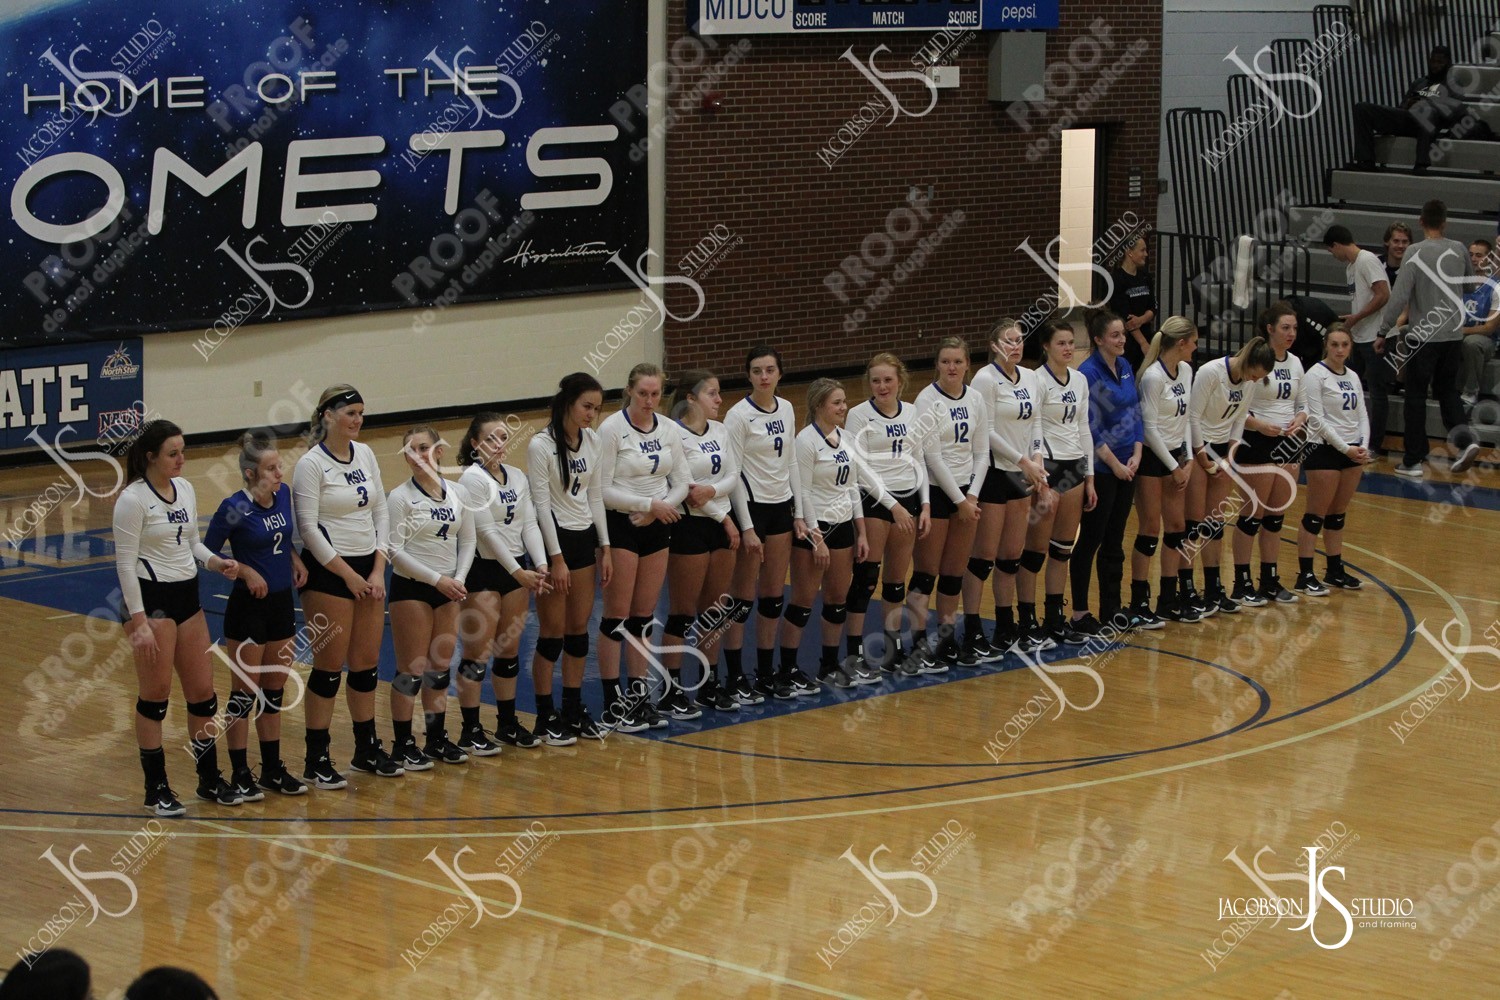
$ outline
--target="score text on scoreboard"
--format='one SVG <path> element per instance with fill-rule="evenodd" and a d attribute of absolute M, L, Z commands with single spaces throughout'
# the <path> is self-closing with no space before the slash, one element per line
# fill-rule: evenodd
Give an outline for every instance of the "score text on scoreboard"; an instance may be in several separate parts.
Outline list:
<path fill-rule="evenodd" d="M 1059 0 L 1033 0 L 1027 4 L 1010 0 L 688 0 L 687 9 L 689 29 L 703 35 L 914 30 L 931 30 L 937 28 L 962 28 L 985 31 L 1055 29 L 1059 24 Z"/>

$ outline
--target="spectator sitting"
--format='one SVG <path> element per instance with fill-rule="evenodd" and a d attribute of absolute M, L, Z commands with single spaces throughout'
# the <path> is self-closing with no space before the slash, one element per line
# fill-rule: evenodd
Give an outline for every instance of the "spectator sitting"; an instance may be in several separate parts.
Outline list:
<path fill-rule="evenodd" d="M 1452 58 L 1447 46 L 1435 46 L 1429 55 L 1427 75 L 1416 79 L 1408 89 L 1400 108 L 1363 102 L 1354 105 L 1354 165 L 1356 169 L 1375 170 L 1375 133 L 1415 137 L 1417 142 L 1413 173 L 1426 174 L 1430 164 L 1430 147 L 1437 131 L 1449 127 L 1464 114 L 1464 104 L 1451 78 Z"/>
<path fill-rule="evenodd" d="M 1476 275 L 1481 279 L 1464 297 L 1465 309 L 1463 352 L 1462 400 L 1466 406 L 1473 406 L 1481 395 L 1492 396 L 1492 386 L 1484 385 L 1483 376 L 1486 364 L 1495 357 L 1497 343 L 1500 339 L 1500 279 L 1496 275 L 1496 264 L 1490 240 L 1478 239 L 1469 244 L 1470 259 Z"/>
<path fill-rule="evenodd" d="M 58 948 L 39 954 L 27 954 L 11 968 L 0 983 L 0 1000 L 86 1000 L 90 995 L 90 970 L 86 961 L 74 952 Z"/>

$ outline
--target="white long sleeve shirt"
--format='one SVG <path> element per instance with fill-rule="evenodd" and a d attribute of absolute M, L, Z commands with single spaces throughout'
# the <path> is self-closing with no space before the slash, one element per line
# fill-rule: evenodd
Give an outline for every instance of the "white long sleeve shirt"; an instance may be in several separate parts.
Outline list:
<path fill-rule="evenodd" d="M 715 496 L 701 507 L 684 507 L 689 516 L 707 517 L 720 522 L 730 513 L 734 492 L 743 490 L 739 480 L 739 467 L 738 458 L 728 442 L 727 431 L 723 422 L 709 420 L 701 434 L 679 424 L 679 432 L 686 455 L 689 477 L 692 484 L 712 487 Z"/>
<path fill-rule="evenodd" d="M 600 547 L 609 545 L 599 466 L 600 441 L 591 428 L 584 428 L 581 433 L 579 449 L 567 452 L 568 472 L 566 480 L 562 480 L 557 458 L 557 444 L 547 428 L 533 435 L 528 445 L 528 476 L 537 518 L 548 555 L 555 556 L 561 552 L 556 529 L 580 530 L 595 527 Z"/>
<path fill-rule="evenodd" d="M 921 504 L 929 502 L 929 489 L 925 456 L 928 436 L 917 422 L 918 412 L 915 406 L 898 400 L 895 415 L 888 416 L 879 410 L 873 398 L 848 409 L 844 430 L 845 440 L 890 493 L 904 497 L 918 492 Z"/>
<path fill-rule="evenodd" d="M 991 463 L 997 468 L 1011 472 L 1021 472 L 1019 460 L 1044 452 L 1043 434 L 1040 405 L 1041 393 L 1038 371 L 1018 365 L 1015 379 L 1010 378 L 998 364 L 990 363 L 975 374 L 971 384 L 985 402 L 990 421 Z"/>
<path fill-rule="evenodd" d="M 180 582 L 196 578 L 199 562 L 206 563 L 214 555 L 200 540 L 195 491 L 186 478 L 171 479 L 173 494 L 169 497 L 162 496 L 144 479 L 134 481 L 124 487 L 116 501 L 112 517 L 116 567 L 125 607 L 129 614 L 144 613 L 144 603 L 140 586 L 141 579 L 164 583 Z"/>
<path fill-rule="evenodd" d="M 478 555 L 497 562 L 512 575 L 519 567 L 519 557 L 530 554 L 533 566 L 544 567 L 547 561 L 545 547 L 536 515 L 528 478 L 519 468 L 502 464 L 499 476 L 494 475 L 480 463 L 465 468 L 458 485 L 466 491 L 468 499 L 466 505 L 473 519 Z"/>
<path fill-rule="evenodd" d="M 1256 385 L 1248 402 L 1249 414 L 1260 420 L 1286 428 L 1297 414 L 1306 410 L 1306 399 L 1304 381 L 1305 372 L 1301 360 L 1296 356 L 1288 353 L 1284 359 L 1279 360 L 1266 378 Z"/>
<path fill-rule="evenodd" d="M 1056 461 L 1085 460 L 1085 475 L 1093 475 L 1095 452 L 1088 418 L 1089 388 L 1087 378 L 1075 369 L 1068 368 L 1066 380 L 1061 380 L 1044 366 L 1036 371 L 1036 379 L 1041 391 L 1041 435 L 1046 456 Z"/>
<path fill-rule="evenodd" d="M 456 483 L 440 479 L 441 495 L 430 495 L 412 478 L 398 485 L 389 493 L 389 507 L 392 523 L 389 551 L 393 572 L 406 578 L 435 586 L 443 575 L 463 582 L 471 566 L 476 547 L 475 522 L 465 506 L 466 491 L 462 495 Z"/>
<path fill-rule="evenodd" d="M 796 423 L 794 409 L 789 401 L 777 396 L 774 410 L 763 410 L 747 396 L 732 406 L 724 421 L 730 447 L 739 459 L 741 480 L 748 502 L 779 503 L 792 498 L 796 517 L 805 519 L 800 475 L 795 458 Z"/>
<path fill-rule="evenodd" d="M 1174 453 L 1191 439 L 1191 367 L 1186 361 L 1178 363 L 1175 375 L 1167 371 L 1165 363 L 1158 361 L 1141 374 L 1138 384 L 1141 402 L 1145 443 L 1168 469 L 1176 469 L 1178 462 Z"/>
<path fill-rule="evenodd" d="M 989 464 L 989 414 L 985 402 L 972 386 L 965 385 L 959 397 L 950 396 L 934 382 L 919 393 L 916 403 L 919 421 L 935 425 L 925 453 L 927 468 L 933 482 L 941 488 L 954 504 L 962 503 L 966 494 L 978 498 Z"/>
<path fill-rule="evenodd" d="M 652 502 L 659 500 L 675 508 L 686 497 L 690 483 L 688 464 L 679 427 L 675 422 L 652 413 L 652 426 L 644 431 L 633 424 L 623 409 L 605 418 L 599 429 L 601 482 L 605 509 L 627 512 L 648 512 Z"/>
<path fill-rule="evenodd" d="M 1193 450 L 1208 445 L 1221 445 L 1241 439 L 1252 386 L 1245 380 L 1234 381 L 1229 374 L 1230 358 L 1226 357 L 1205 363 L 1194 376 L 1191 392 L 1190 422 Z"/>
<path fill-rule="evenodd" d="M 864 516 L 859 491 L 862 483 L 883 507 L 893 508 L 897 502 L 853 449 L 846 444 L 843 431 L 831 427 L 827 436 L 814 422 L 797 434 L 796 448 L 800 477 L 805 489 L 805 501 L 809 526 L 819 522 L 834 525 Z M 827 437 L 832 437 L 837 443 L 831 445 Z"/>
<path fill-rule="evenodd" d="M 1342 373 L 1334 372 L 1324 360 L 1307 369 L 1305 380 L 1310 439 L 1324 441 L 1344 454 L 1353 446 L 1365 446 L 1371 436 L 1360 376 L 1349 367 Z"/>
<path fill-rule="evenodd" d="M 325 565 L 336 557 L 369 555 L 389 539 L 387 500 L 375 455 L 368 445 L 351 441 L 351 459 L 346 463 L 335 458 L 323 442 L 311 448 L 297 460 L 292 481 L 295 520 L 306 549 L 319 563 Z"/>

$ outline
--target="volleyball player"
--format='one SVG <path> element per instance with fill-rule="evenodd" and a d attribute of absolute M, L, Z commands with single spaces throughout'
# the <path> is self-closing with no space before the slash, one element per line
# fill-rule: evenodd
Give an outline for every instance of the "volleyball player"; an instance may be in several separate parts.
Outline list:
<path fill-rule="evenodd" d="M 861 494 L 867 546 L 866 556 L 855 563 L 848 598 L 846 642 L 849 651 L 841 668 L 852 684 L 860 686 L 879 683 L 879 675 L 865 660 L 863 645 L 865 617 L 883 575 L 881 599 L 895 620 L 884 624 L 881 667 L 894 670 L 899 658 L 900 612 L 905 600 L 905 584 L 915 540 L 930 530 L 930 493 L 925 464 L 926 430 L 919 423 L 916 407 L 902 400 L 909 379 L 904 363 L 892 353 L 875 354 L 866 367 L 866 383 L 871 397 L 846 411 L 844 439 L 863 463 L 914 520 L 912 527 L 892 533 L 894 516 L 867 493 Z"/>
<path fill-rule="evenodd" d="M 281 713 L 285 678 L 293 669 L 292 639 L 296 631 L 293 588 L 306 582 L 307 570 L 292 545 L 293 519 L 290 486 L 283 482 L 283 469 L 275 440 L 249 431 L 240 438 L 239 467 L 245 487 L 223 501 L 211 520 L 204 543 L 211 552 L 220 552 L 227 541 L 240 569 L 226 606 L 223 626 L 227 656 L 232 666 L 232 690 L 226 706 L 226 738 L 231 764 L 231 783 L 246 802 L 264 799 L 262 788 L 288 795 L 305 794 L 308 786 L 287 771 L 280 757 Z M 261 752 L 261 774 L 258 782 L 247 762 L 248 720 L 254 718 Z"/>
<path fill-rule="evenodd" d="M 701 715 L 701 706 L 724 712 L 738 712 L 739 703 L 717 677 L 718 641 L 729 620 L 726 603 L 741 535 L 730 512 L 736 504 L 745 515 L 737 456 L 729 446 L 724 425 L 717 420 L 722 403 L 718 379 L 707 371 L 695 370 L 682 374 L 672 401 L 671 416 L 679 425 L 692 484 L 683 508 L 686 515 L 673 526 L 668 567 L 669 608 L 663 650 L 677 649 L 667 664 L 674 691 L 681 691 L 681 663 L 690 632 L 704 672 L 695 694 L 697 707 L 678 705 L 673 718 L 688 719 Z"/>
<path fill-rule="evenodd" d="M 1070 368 L 1075 350 L 1075 332 L 1067 320 L 1053 320 L 1042 328 L 1043 365 L 1038 371 L 1042 435 L 1046 456 L 1045 468 L 1050 488 L 1028 533 L 1028 550 L 1037 552 L 1045 539 L 1048 557 L 1045 570 L 1043 631 L 1056 643 L 1082 644 L 1089 636 L 1073 628 L 1064 614 L 1064 592 L 1082 511 L 1093 509 L 1098 502 L 1094 484 L 1094 448 L 1088 415 L 1089 393 L 1087 376 Z M 1034 591 L 1021 596 L 1034 598 Z"/>
<path fill-rule="evenodd" d="M 1192 390 L 1191 429 L 1195 458 L 1187 490 L 1185 515 L 1190 547 L 1196 547 L 1203 560 L 1204 600 L 1223 613 L 1237 613 L 1241 605 L 1226 595 L 1221 576 L 1222 540 L 1232 506 L 1230 497 L 1233 487 L 1225 461 L 1242 436 L 1248 399 L 1256 382 L 1265 377 L 1275 363 L 1274 351 L 1263 337 L 1254 337 L 1235 355 L 1207 362 L 1195 373 Z M 1246 498 L 1241 504 L 1254 502 Z"/>
<path fill-rule="evenodd" d="M 942 673 L 958 663 L 959 644 L 955 636 L 956 612 L 980 514 L 979 498 L 989 466 L 989 420 L 986 405 L 976 390 L 965 384 L 969 366 L 969 351 L 963 339 L 952 336 L 941 339 L 936 355 L 936 380 L 919 393 L 916 407 L 920 418 L 933 422 L 935 442 L 924 451 L 929 473 L 939 490 L 932 498 L 931 529 L 926 537 L 917 541 L 914 553 L 915 570 L 911 579 L 907 601 L 914 620 L 913 649 L 902 670 L 907 673 Z M 939 642 L 929 645 L 926 633 L 928 602 L 935 582 L 938 590 L 937 607 L 940 629 Z"/>
<path fill-rule="evenodd" d="M 1299 599 L 1280 584 L 1277 565 L 1284 512 L 1295 498 L 1300 458 L 1305 446 L 1306 407 L 1303 364 L 1290 350 L 1298 335 L 1295 310 L 1282 299 L 1262 310 L 1257 319 L 1257 332 L 1268 340 L 1277 359 L 1266 379 L 1252 385 L 1242 444 L 1231 459 L 1255 494 L 1248 514 L 1241 513 L 1233 543 L 1236 577 L 1233 599 L 1244 606 L 1262 606 L 1272 600 L 1288 604 Z M 1258 590 L 1251 575 L 1250 563 L 1255 535 L 1259 534 L 1260 582 Z"/>
<path fill-rule="evenodd" d="M 596 566 L 603 583 L 608 584 L 613 568 L 599 472 L 600 440 L 591 428 L 603 403 L 602 386 L 588 373 L 576 372 L 564 377 L 552 400 L 547 426 L 528 443 L 528 477 L 539 525 L 550 562 L 549 590 L 536 595 L 538 634 L 532 665 L 537 717 L 536 732 L 548 746 L 572 745 L 581 737 L 604 740 L 605 734 L 590 716 L 582 701 L 582 680 L 589 647 L 587 628 L 594 601 Z M 558 715 L 552 697 L 553 663 L 562 655 L 562 716 Z M 606 709 L 618 699 L 618 678 L 601 681 Z"/>
<path fill-rule="evenodd" d="M 459 618 L 463 649 L 458 679 L 462 726 L 458 747 L 472 756 L 485 757 L 501 753 L 501 744 L 530 749 L 540 746 L 542 740 L 518 721 L 515 711 L 520 641 L 532 592 L 545 591 L 547 559 L 527 476 L 519 468 L 504 463 L 511 431 L 499 413 L 481 412 L 474 416 L 459 449 L 460 488 L 465 490 L 467 511 L 473 517 L 477 552 L 465 582 L 467 593 Z M 494 741 L 485 733 L 479 718 L 482 682 L 489 673 L 496 698 L 497 718 Z"/>
<path fill-rule="evenodd" d="M 1106 472 L 1096 474 L 1095 485 L 1098 501 L 1094 508 L 1083 512 L 1070 570 L 1073 605 L 1072 629 L 1087 635 L 1098 634 L 1107 622 L 1115 635 L 1128 625 L 1128 615 L 1121 619 L 1121 588 L 1124 564 L 1123 538 L 1134 501 L 1137 476 L 1143 456 L 1144 440 L 1137 376 L 1123 355 L 1126 339 L 1123 319 L 1108 310 L 1090 310 L 1086 318 L 1093 351 L 1078 368 L 1090 383 L 1090 433 L 1095 445 L 1096 468 L 1103 463 Z M 1099 582 L 1099 619 L 1089 613 L 1089 585 L 1096 551 Z"/>
<path fill-rule="evenodd" d="M 1041 429 L 1041 388 L 1036 371 L 1019 365 L 1024 342 L 1018 321 L 1006 317 L 997 323 L 990 337 L 991 362 L 975 374 L 971 387 L 981 395 L 990 419 L 990 466 L 981 489 L 981 515 L 964 581 L 965 639 L 959 662 L 970 665 L 1003 656 L 1018 640 L 1014 615 L 1017 593 L 1034 493 L 1046 489 L 1047 479 Z M 996 570 L 993 587 L 996 611 L 994 640 L 986 640 L 978 611 L 985 581 L 992 569 Z M 1027 571 L 1028 591 L 1033 592 L 1035 567 Z"/>
<path fill-rule="evenodd" d="M 605 705 L 604 725 L 627 733 L 669 725 L 649 697 L 645 643 L 666 575 L 672 525 L 683 516 L 677 506 L 687 497 L 689 482 L 687 459 L 677 424 L 658 415 L 664 379 L 660 368 L 645 361 L 632 367 L 627 382 L 625 407 L 605 418 L 600 427 L 600 479 L 613 553 L 613 577 L 605 584 L 600 625 L 599 671 L 607 686 L 612 678 L 618 686 L 623 635 L 633 639 L 625 656 L 629 680 L 629 696 Z M 680 686 L 662 695 L 668 711 L 679 719 L 698 717 Z"/>
<path fill-rule="evenodd" d="M 162 817 L 180 816 L 186 811 L 168 784 L 161 732 L 175 667 L 187 702 L 192 750 L 198 776 L 197 797 L 223 806 L 239 805 L 244 799 L 219 771 L 213 719 L 218 710 L 209 655 L 210 638 L 198 596 L 198 562 L 234 581 L 241 567 L 235 560 L 218 557 L 200 542 L 195 491 L 180 474 L 185 460 L 182 430 L 168 420 L 153 420 L 144 427 L 127 452 L 128 479 L 115 504 L 112 521 L 116 568 L 122 595 L 122 620 L 132 647 L 139 685 L 135 726 L 145 784 L 144 807 Z"/>
<path fill-rule="evenodd" d="M 861 486 L 868 490 L 875 502 L 888 511 L 897 529 L 910 534 L 914 520 L 846 442 L 843 428 L 847 411 L 846 391 L 834 379 L 822 378 L 814 380 L 807 393 L 808 421 L 795 440 L 800 480 L 805 490 L 805 512 L 818 531 L 793 543 L 791 600 L 785 611 L 781 663 L 795 663 L 803 631 L 810 618 L 813 599 L 823 593 L 819 680 L 843 689 L 854 685 L 855 677 L 843 671 L 839 656 L 840 638 L 847 620 L 847 599 L 855 562 L 865 560 L 868 554 Z"/>
<path fill-rule="evenodd" d="M 1162 628 L 1164 620 L 1196 624 L 1202 617 L 1195 605 L 1178 599 L 1179 568 L 1192 565 L 1183 552 L 1187 538 L 1185 512 L 1186 487 L 1189 481 L 1190 419 L 1192 370 L 1189 362 L 1197 345 L 1197 329 L 1181 315 L 1168 318 L 1154 336 L 1143 362 L 1139 385 L 1146 450 L 1140 470 L 1137 497 L 1138 533 L 1132 557 L 1132 627 L 1147 629 Z M 1164 542 L 1160 562 L 1161 589 L 1154 614 L 1150 607 L 1149 563 L 1160 542 Z"/>
<path fill-rule="evenodd" d="M 303 776 L 320 789 L 342 789 L 348 783 L 334 766 L 329 750 L 329 725 L 345 662 L 349 671 L 347 699 L 356 740 L 350 765 L 352 769 L 385 777 L 401 776 L 405 771 L 385 751 L 375 732 L 374 710 L 378 660 L 385 619 L 385 546 L 389 539 L 386 497 L 374 452 L 358 440 L 366 407 L 357 389 L 343 383 L 324 389 L 310 423 L 310 448 L 299 458 L 293 473 L 293 506 L 308 576 L 301 593 L 305 619 L 329 621 L 326 642 L 316 648 L 307 691 L 306 767 Z"/>
<path fill-rule="evenodd" d="M 1294 589 L 1315 596 L 1327 596 L 1329 587 L 1358 590 L 1363 584 L 1345 570 L 1342 559 L 1342 537 L 1348 506 L 1358 486 L 1368 455 L 1370 428 L 1360 377 L 1348 364 L 1353 348 L 1352 336 L 1344 323 L 1334 323 L 1328 329 L 1324 359 L 1307 371 L 1305 384 L 1310 436 L 1316 441 L 1305 462 L 1309 493 L 1298 537 L 1299 573 Z M 1321 584 L 1312 570 L 1317 535 L 1326 528 L 1327 572 Z"/>
<path fill-rule="evenodd" d="M 795 455 L 796 420 L 792 404 L 775 393 L 785 369 L 779 352 L 767 345 L 756 345 L 747 353 L 746 366 L 752 391 L 731 408 L 724 423 L 730 447 L 739 458 L 750 524 L 741 523 L 742 543 L 731 585 L 734 605 L 724 643 L 728 680 L 741 706 L 761 704 L 768 697 L 787 698 L 816 695 L 820 687 L 794 668 L 794 662 L 783 663 L 778 676 L 774 664 L 793 534 L 804 539 L 809 531 L 802 512 L 802 487 Z M 744 626 L 753 607 L 758 613 L 756 680 L 752 686 L 743 678 L 741 658 Z"/>
<path fill-rule="evenodd" d="M 431 770 L 434 760 L 450 764 L 464 764 L 470 757 L 446 736 L 446 703 L 451 680 L 450 663 L 457 644 L 459 605 L 468 595 L 464 583 L 475 553 L 475 524 L 457 487 L 438 474 L 445 446 L 434 428 L 420 424 L 403 435 L 402 453 L 413 475 L 391 491 L 388 502 L 392 523 L 390 554 L 393 571 L 389 598 L 392 635 L 398 672 L 391 684 L 390 707 L 394 733 L 392 756 L 407 771 Z M 419 749 L 412 733 L 413 700 L 420 693 L 424 709 L 425 745 Z"/>

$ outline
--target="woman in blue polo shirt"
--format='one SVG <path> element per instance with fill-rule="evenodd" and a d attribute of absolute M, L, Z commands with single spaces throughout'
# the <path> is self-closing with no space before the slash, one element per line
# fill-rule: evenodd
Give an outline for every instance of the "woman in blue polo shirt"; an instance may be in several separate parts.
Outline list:
<path fill-rule="evenodd" d="M 1078 369 L 1087 379 L 1090 397 L 1089 422 L 1100 470 L 1094 481 L 1098 501 L 1094 508 L 1083 513 L 1070 570 L 1073 599 L 1073 628 L 1086 634 L 1097 634 L 1101 625 L 1088 610 L 1090 577 L 1096 552 L 1098 557 L 1100 619 L 1107 623 L 1120 610 L 1124 558 L 1123 539 L 1135 492 L 1135 477 L 1143 452 L 1143 427 L 1135 374 L 1124 354 L 1127 343 L 1124 320 L 1109 310 L 1090 310 L 1087 320 L 1093 351 Z"/>

